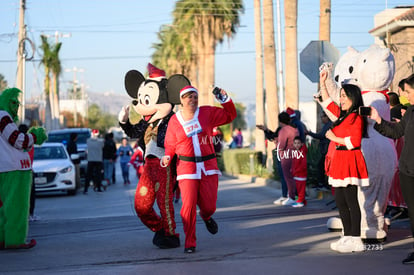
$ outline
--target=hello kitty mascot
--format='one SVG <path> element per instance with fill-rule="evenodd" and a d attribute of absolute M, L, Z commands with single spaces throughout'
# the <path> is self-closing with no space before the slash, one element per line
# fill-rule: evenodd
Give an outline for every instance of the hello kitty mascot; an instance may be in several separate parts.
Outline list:
<path fill-rule="evenodd" d="M 388 196 L 394 174 L 397 168 L 397 155 L 392 140 L 381 135 L 373 129 L 375 122 L 368 118 L 368 138 L 363 138 L 361 148 L 365 158 L 369 177 L 369 186 L 359 187 L 358 198 L 361 210 L 361 238 L 367 240 L 371 240 L 384 241 L 387 235 L 384 222 L 384 214 L 386 209 Z M 384 119 L 389 120 L 390 116 L 389 98 L 387 94 L 389 85 L 392 83 L 395 71 L 395 63 L 394 58 L 389 49 L 385 48 L 381 48 L 377 45 L 373 45 L 364 51 L 359 52 L 352 48 L 348 48 L 348 53 L 344 54 L 340 59 L 333 75 L 326 85 L 331 98 L 339 104 L 339 99 L 340 83 L 345 82 L 354 84 L 360 87 L 365 106 L 373 106 Z M 328 70 L 332 76 L 332 65 L 328 64 L 321 65 L 321 70 Z"/>

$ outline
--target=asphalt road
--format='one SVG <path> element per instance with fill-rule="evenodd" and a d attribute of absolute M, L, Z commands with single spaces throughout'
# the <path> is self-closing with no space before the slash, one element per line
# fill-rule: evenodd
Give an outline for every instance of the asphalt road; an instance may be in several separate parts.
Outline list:
<path fill-rule="evenodd" d="M 218 234 L 210 236 L 199 216 L 197 220 L 197 252 L 193 254 L 183 254 L 184 233 L 179 213 L 180 203 L 176 204 L 177 231 L 181 237 L 181 248 L 162 250 L 152 245 L 153 234 L 137 218 L 133 209 L 135 184 L 125 186 L 120 183 L 122 178 L 118 175 L 118 183 L 109 187 L 106 192 L 100 193 L 90 191 L 88 195 L 83 195 L 80 191 L 75 197 L 58 194 L 38 197 L 36 201 L 36 214 L 42 219 L 30 223 L 29 238 L 35 238 L 39 244 L 31 250 L 0 251 L 0 274 L 250 274 L 414 274 L 414 265 L 408 266 L 400 264 L 411 246 L 409 225 L 407 220 L 399 220 L 392 224 L 387 241 L 384 245 L 362 253 L 340 254 L 330 250 L 329 244 L 340 236 L 338 232 L 329 232 L 326 227 L 327 218 L 337 215 L 337 211 L 326 205 L 326 201 L 313 199 L 303 208 L 296 208 L 272 205 L 273 200 L 279 197 L 281 191 L 272 187 L 228 177 L 221 176 L 217 211 L 214 216 L 219 226 Z M 136 182 L 131 169 L 131 182 Z"/>

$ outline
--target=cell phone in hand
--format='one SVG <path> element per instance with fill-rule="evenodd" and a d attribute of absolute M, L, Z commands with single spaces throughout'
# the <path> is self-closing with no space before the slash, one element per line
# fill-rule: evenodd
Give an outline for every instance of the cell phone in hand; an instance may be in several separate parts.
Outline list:
<path fill-rule="evenodd" d="M 212 92 L 218 100 L 222 101 L 226 101 L 225 100 L 227 96 L 222 94 L 221 91 L 222 90 L 218 87 L 215 87 Z"/>
<path fill-rule="evenodd" d="M 371 107 L 361 106 L 359 108 L 359 114 L 362 116 L 371 116 Z"/>

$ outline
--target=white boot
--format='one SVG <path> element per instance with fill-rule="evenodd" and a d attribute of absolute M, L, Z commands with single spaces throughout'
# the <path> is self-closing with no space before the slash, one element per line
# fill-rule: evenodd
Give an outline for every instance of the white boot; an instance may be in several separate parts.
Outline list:
<path fill-rule="evenodd" d="M 337 251 L 341 253 L 346 253 L 359 252 L 364 251 L 364 245 L 360 237 L 349 237 L 343 242 L 337 245 Z"/>
<path fill-rule="evenodd" d="M 335 251 L 338 251 L 338 246 L 342 244 L 343 242 L 348 241 L 346 240 L 352 237 L 350 236 L 341 236 L 341 238 L 340 239 L 336 241 L 331 243 L 330 246 L 331 249 Z"/>

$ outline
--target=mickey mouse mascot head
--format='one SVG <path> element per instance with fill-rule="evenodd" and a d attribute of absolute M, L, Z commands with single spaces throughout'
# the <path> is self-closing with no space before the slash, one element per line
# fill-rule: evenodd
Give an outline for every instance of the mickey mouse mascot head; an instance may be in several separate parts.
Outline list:
<path fill-rule="evenodd" d="M 126 134 L 132 138 L 139 138 L 139 145 L 145 152 L 144 156 L 145 162 L 143 172 L 137 187 L 135 197 L 135 209 L 138 216 L 147 227 L 154 232 L 153 244 L 161 248 L 174 248 L 180 246 L 179 236 L 175 231 L 176 226 L 174 217 L 173 194 L 176 178 L 176 173 L 172 169 L 176 166 L 161 167 L 160 160 L 164 154 L 164 140 L 169 120 L 174 113 L 173 106 L 180 103 L 179 90 L 191 83 L 185 76 L 178 74 L 174 75 L 167 79 L 164 71 L 148 63 L 149 75 L 147 79 L 138 71 L 134 70 L 127 72 L 125 79 L 125 87 L 128 94 L 133 100 L 131 105 L 123 107 L 119 114 L 119 123 Z M 155 211 L 153 207 L 155 199 L 160 210 L 160 217 Z"/>

